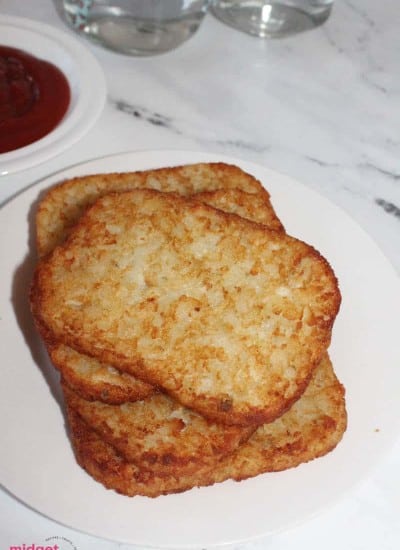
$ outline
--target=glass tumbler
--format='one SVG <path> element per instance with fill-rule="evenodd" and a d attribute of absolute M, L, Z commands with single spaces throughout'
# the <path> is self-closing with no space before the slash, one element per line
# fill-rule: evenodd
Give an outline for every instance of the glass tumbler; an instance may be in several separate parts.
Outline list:
<path fill-rule="evenodd" d="M 330 14 L 334 0 L 213 0 L 211 4 L 211 10 L 214 15 L 223 22 L 237 29 L 256 36 L 269 38 L 286 36 L 307 30 L 320 25 L 326 21 Z"/>
<path fill-rule="evenodd" d="M 63 15 L 69 24 L 78 32 L 95 42 L 105 47 L 123 54 L 143 56 L 162 53 L 175 48 L 188 39 L 197 31 L 207 11 L 209 0 L 62 0 Z"/>

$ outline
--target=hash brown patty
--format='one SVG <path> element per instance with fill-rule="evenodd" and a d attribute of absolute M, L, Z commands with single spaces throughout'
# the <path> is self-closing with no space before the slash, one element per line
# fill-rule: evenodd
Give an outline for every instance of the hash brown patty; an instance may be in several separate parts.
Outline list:
<path fill-rule="evenodd" d="M 208 421 L 194 412 L 180 405 L 174 400 L 163 394 L 157 394 L 144 400 L 115 406 L 102 403 L 98 401 L 88 401 L 80 397 L 63 382 L 62 386 L 67 406 L 76 411 L 89 427 L 95 431 L 102 439 L 110 444 L 128 461 L 134 463 L 143 470 L 149 470 L 158 475 L 184 475 L 195 473 L 201 467 L 214 464 L 224 456 L 230 454 L 254 432 L 255 427 L 245 428 L 234 426 L 226 426 Z"/>
<path fill-rule="evenodd" d="M 304 391 L 312 373 L 329 344 L 332 326 L 340 304 L 340 294 L 335 276 L 327 261 L 310 246 L 285 234 L 223 212 L 192 199 L 150 190 L 137 190 L 103 196 L 84 214 L 63 245 L 39 262 L 31 294 L 34 316 L 43 333 L 136 376 L 147 383 L 161 387 L 180 402 L 210 419 L 228 424 L 248 425 L 271 421 L 282 414 Z"/>
<path fill-rule="evenodd" d="M 53 363 L 69 386 L 82 397 L 89 400 L 97 400 L 114 405 L 146 398 L 157 390 L 154 387 L 126 373 L 122 373 L 110 365 L 102 363 L 61 343 L 53 343 L 49 352 Z M 244 218 L 261 223 L 274 230 L 283 231 L 283 227 L 274 210 L 267 194 L 259 193 L 250 193 L 234 188 L 230 189 L 220 189 L 216 191 L 206 191 L 195 195 L 196 199 L 222 210 L 238 214 Z M 42 248 L 48 249 L 50 245 L 46 240 L 46 227 L 42 227 L 46 220 L 43 216 L 37 215 L 37 232 L 41 236 Z M 82 200 L 87 187 L 77 179 L 73 186 L 76 190 L 76 200 Z M 59 223 L 58 227 L 72 227 L 72 221 L 65 221 L 66 212 L 62 211 L 57 214 L 64 224 Z M 61 242 L 65 236 L 52 233 L 54 241 Z M 249 176 L 243 172 L 241 176 L 246 184 Z M 71 187 L 63 184 L 61 189 L 65 191 Z M 112 189 L 114 180 L 109 177 L 109 184 Z M 44 200 L 50 210 L 49 200 L 48 196 Z M 62 202 L 54 201 L 53 209 Z M 51 217 L 55 218 L 56 214 L 53 210 Z M 56 187 L 54 191 L 58 195 L 59 191 Z M 215 164 L 211 168 L 215 170 Z"/>
<path fill-rule="evenodd" d="M 65 181 L 51 188 L 41 200 L 36 215 L 36 237 L 38 254 L 41 258 L 64 240 L 70 229 L 78 220 L 86 208 L 92 204 L 100 197 L 111 192 L 121 192 L 141 188 L 154 189 L 167 192 L 175 192 L 185 196 L 222 189 L 227 190 L 241 190 L 247 193 L 257 195 L 261 201 L 269 203 L 269 195 L 259 181 L 236 166 L 223 163 L 200 163 L 189 165 L 125 173 L 97 174 L 73 178 Z M 279 224 L 279 220 L 275 219 L 273 223 Z M 273 209 L 270 215 L 273 220 Z"/>

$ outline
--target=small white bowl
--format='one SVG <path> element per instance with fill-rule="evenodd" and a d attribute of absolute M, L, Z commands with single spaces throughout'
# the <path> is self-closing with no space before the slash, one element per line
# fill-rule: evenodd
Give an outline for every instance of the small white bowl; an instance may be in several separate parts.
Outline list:
<path fill-rule="evenodd" d="M 37 57 L 53 63 L 63 72 L 69 83 L 71 94 L 71 99 L 69 107 L 63 119 L 49 134 L 29 145 L 7 153 L 0 154 L 0 176 L 23 170 L 43 162 L 57 155 L 79 140 L 93 125 L 103 110 L 106 96 L 106 85 L 103 71 L 95 57 L 79 41 L 60 30 L 51 26 L 24 18 L 0 15 L 0 43 L 4 45 L 24 50 Z"/>

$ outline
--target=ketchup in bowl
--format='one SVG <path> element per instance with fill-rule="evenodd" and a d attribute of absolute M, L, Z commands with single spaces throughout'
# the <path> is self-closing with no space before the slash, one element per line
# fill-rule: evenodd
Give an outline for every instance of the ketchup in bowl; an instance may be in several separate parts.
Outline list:
<path fill-rule="evenodd" d="M 64 116 L 69 106 L 71 93 L 67 79 L 61 71 L 53 64 L 35 57 L 24 51 L 6 46 L 0 46 L 0 153 L 5 153 L 28 145 L 43 137 L 54 129 Z"/>

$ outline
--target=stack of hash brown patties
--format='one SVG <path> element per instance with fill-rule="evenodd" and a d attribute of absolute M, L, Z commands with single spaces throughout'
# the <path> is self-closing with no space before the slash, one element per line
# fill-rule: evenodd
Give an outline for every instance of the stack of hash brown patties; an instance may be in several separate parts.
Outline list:
<path fill-rule="evenodd" d="M 50 190 L 42 200 L 37 213 L 37 239 L 39 260 L 31 290 L 33 316 L 55 366 L 61 374 L 71 439 L 78 464 L 104 485 L 126 495 L 156 496 L 231 479 L 240 480 L 266 472 L 289 468 L 323 455 L 335 447 L 346 429 L 345 391 L 335 375 L 327 353 L 333 324 L 341 301 L 336 278 L 327 261 L 310 246 L 286 234 L 271 205 L 268 194 L 256 179 L 234 166 L 219 163 L 193 165 L 125 174 L 94 175 L 68 180 Z"/>

